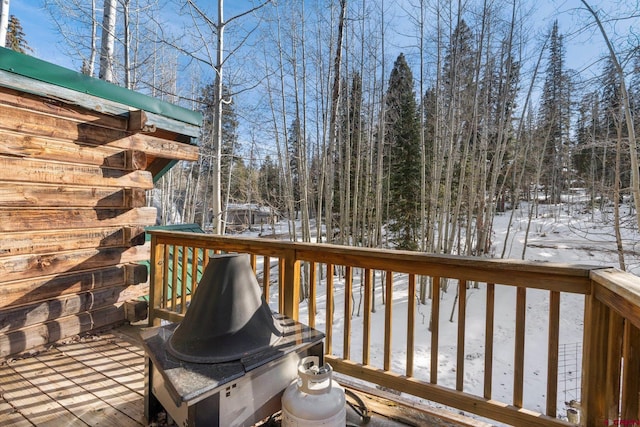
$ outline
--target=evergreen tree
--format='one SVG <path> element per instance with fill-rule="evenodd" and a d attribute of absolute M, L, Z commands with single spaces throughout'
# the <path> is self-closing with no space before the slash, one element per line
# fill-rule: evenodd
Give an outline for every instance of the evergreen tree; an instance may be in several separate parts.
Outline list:
<path fill-rule="evenodd" d="M 552 203 L 559 203 L 562 190 L 566 187 L 564 170 L 568 166 L 567 158 L 569 147 L 570 106 L 570 80 L 564 68 L 564 62 L 565 54 L 563 44 L 563 37 L 559 33 L 558 24 L 556 20 L 552 28 L 550 38 L 549 56 L 541 99 L 540 124 L 540 142 L 545 147 L 544 158 L 545 169 L 543 178 L 543 182 L 548 200 Z"/>
<path fill-rule="evenodd" d="M 222 115 L 221 182 L 220 190 L 223 194 L 223 204 L 226 196 L 238 195 L 242 191 L 236 188 L 232 188 L 233 180 L 229 181 L 230 169 L 239 158 L 240 149 L 237 132 L 238 122 L 233 102 L 223 102 Z M 203 118 L 200 153 L 203 167 L 201 172 L 205 173 L 204 186 L 204 200 L 210 202 L 211 183 L 209 179 L 212 171 L 212 161 L 215 154 L 213 139 L 215 99 L 214 84 L 209 84 L 202 89 L 201 95 L 198 100 L 201 106 L 200 110 L 203 114 Z M 223 86 L 223 99 L 230 99 L 229 87 Z"/>
<path fill-rule="evenodd" d="M 21 53 L 25 53 L 32 52 L 32 50 L 28 45 L 22 26 L 19 20 L 15 15 L 11 15 L 9 19 L 7 30 L 6 42 L 5 46 L 8 48 Z"/>
<path fill-rule="evenodd" d="M 288 135 L 287 148 L 289 152 L 289 167 L 291 175 L 292 188 L 294 200 L 294 206 L 296 213 L 300 211 L 300 202 L 301 198 L 300 191 L 300 168 L 301 160 L 300 156 L 305 154 L 300 152 L 299 149 L 302 145 L 302 139 L 303 137 L 300 124 L 297 118 L 294 118 L 289 130 Z"/>
<path fill-rule="evenodd" d="M 612 188 L 615 182 L 616 158 L 616 153 L 617 141 L 619 137 L 625 140 L 629 137 L 625 121 L 622 98 L 620 77 L 610 57 L 607 57 L 601 80 L 602 84 L 602 90 L 600 111 L 602 115 L 599 139 L 601 147 L 600 151 L 606 150 L 610 153 L 602 162 L 602 179 L 603 185 L 607 188 Z M 630 177 L 629 173 L 630 165 L 628 149 L 624 149 L 619 152 L 620 158 L 621 183 L 624 188 L 626 183 L 629 183 Z"/>
<path fill-rule="evenodd" d="M 387 123 L 386 145 L 390 148 L 389 169 L 389 229 L 393 234 L 393 238 L 398 248 L 402 249 L 417 250 L 420 220 L 420 201 L 417 195 L 421 180 L 419 122 L 417 115 L 417 106 L 413 88 L 413 76 L 404 56 L 400 54 L 396 60 L 390 76 L 385 103 Z"/>
<path fill-rule="evenodd" d="M 258 177 L 258 185 L 261 202 L 275 208 L 280 211 L 284 210 L 285 206 L 281 193 L 281 187 L 278 166 L 268 154 L 264 160 L 259 170 Z"/>

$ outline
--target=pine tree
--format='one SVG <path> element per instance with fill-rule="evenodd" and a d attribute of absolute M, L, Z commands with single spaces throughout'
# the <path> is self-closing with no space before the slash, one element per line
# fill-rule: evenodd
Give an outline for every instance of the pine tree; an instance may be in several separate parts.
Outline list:
<path fill-rule="evenodd" d="M 420 200 L 416 193 L 421 183 L 419 121 L 417 115 L 417 105 L 413 88 L 413 76 L 404 56 L 400 54 L 396 60 L 390 76 L 385 103 L 387 121 L 386 126 L 387 132 L 385 136 L 387 145 L 390 149 L 389 173 L 389 227 L 397 247 L 401 249 L 418 250 Z"/>
<path fill-rule="evenodd" d="M 299 151 L 303 137 L 300 124 L 297 118 L 294 119 L 289 129 L 288 135 L 287 148 L 289 152 L 289 167 L 291 175 L 292 187 L 294 202 L 294 206 L 296 213 L 300 211 L 300 202 L 301 198 L 300 185 L 301 176 L 300 175 L 300 165 L 302 160 L 300 156 L 305 154 Z"/>
<path fill-rule="evenodd" d="M 8 48 L 21 53 L 25 53 L 32 52 L 32 50 L 28 45 L 22 26 L 19 20 L 15 15 L 11 15 L 9 19 L 7 31 L 6 46 Z"/>
<path fill-rule="evenodd" d="M 568 166 L 567 161 L 569 137 L 570 115 L 570 80 L 564 68 L 564 62 L 565 54 L 563 44 L 563 37 L 559 33 L 558 22 L 554 21 L 550 37 L 549 57 L 546 71 L 546 75 L 541 98 L 540 125 L 540 140 L 545 148 L 544 157 L 545 168 L 543 182 L 547 196 L 551 203 L 558 203 L 563 189 L 566 185 L 564 177 L 564 169 Z"/>
<path fill-rule="evenodd" d="M 238 157 L 241 147 L 239 146 L 237 130 L 238 124 L 237 116 L 233 102 L 223 102 L 222 123 L 221 171 L 221 183 L 220 190 L 223 194 L 222 201 L 234 194 L 238 194 L 240 190 L 232 187 L 233 180 L 229 180 L 231 169 Z M 208 178 L 211 174 L 214 153 L 213 134 L 214 124 L 213 120 L 215 104 L 213 83 L 203 87 L 199 100 L 203 119 L 200 154 L 203 159 L 203 170 Z M 204 179 L 204 200 L 211 202 L 210 196 L 211 184 L 210 179 Z M 223 86 L 223 99 L 229 99 L 230 92 L 227 86 Z"/>

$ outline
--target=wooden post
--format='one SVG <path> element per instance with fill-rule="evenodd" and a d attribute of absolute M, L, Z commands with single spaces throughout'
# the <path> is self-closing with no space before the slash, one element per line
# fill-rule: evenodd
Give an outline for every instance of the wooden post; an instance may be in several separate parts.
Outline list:
<path fill-rule="evenodd" d="M 159 245 L 156 236 L 152 234 L 151 239 L 151 245 L 150 264 L 152 271 L 150 279 L 149 296 L 148 321 L 149 326 L 158 326 L 160 323 L 160 319 L 155 319 L 155 309 L 159 307 L 161 295 L 160 286 L 162 286 L 164 278 L 164 258 L 165 245 Z"/>
<path fill-rule="evenodd" d="M 284 275 L 283 298 L 283 314 L 292 319 L 298 321 L 299 319 L 300 284 L 300 261 L 296 257 L 295 250 L 289 250 L 284 259 Z"/>
<path fill-rule="evenodd" d="M 606 409 L 606 398 L 603 392 L 606 388 L 607 382 L 607 352 L 609 324 L 609 309 L 592 294 L 585 296 L 585 310 L 583 352 L 582 388 L 581 393 L 582 399 L 581 404 L 582 412 L 580 420 L 582 426 L 589 426 L 604 425 Z"/>

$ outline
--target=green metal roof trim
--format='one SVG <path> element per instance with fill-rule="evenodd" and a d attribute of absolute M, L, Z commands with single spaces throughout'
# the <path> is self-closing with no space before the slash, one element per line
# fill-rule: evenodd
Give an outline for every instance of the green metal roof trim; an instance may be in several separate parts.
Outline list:
<path fill-rule="evenodd" d="M 135 92 L 108 82 L 93 78 L 66 68 L 5 48 L 0 47 L 0 69 L 12 73 L 79 92 L 122 104 L 145 111 L 197 126 L 202 126 L 202 116 L 200 112 L 193 111 L 140 93 Z"/>

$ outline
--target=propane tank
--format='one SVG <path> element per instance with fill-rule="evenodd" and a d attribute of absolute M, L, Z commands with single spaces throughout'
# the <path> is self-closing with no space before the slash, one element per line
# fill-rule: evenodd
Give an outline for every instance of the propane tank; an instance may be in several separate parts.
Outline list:
<path fill-rule="evenodd" d="M 298 366 L 298 379 L 288 386 L 282 397 L 282 427 L 298 427 L 327 426 L 344 427 L 346 423 L 346 402 L 344 390 L 338 383 L 332 380 L 332 368 L 328 363 L 320 368 L 318 356 L 310 356 L 302 359 Z"/>

